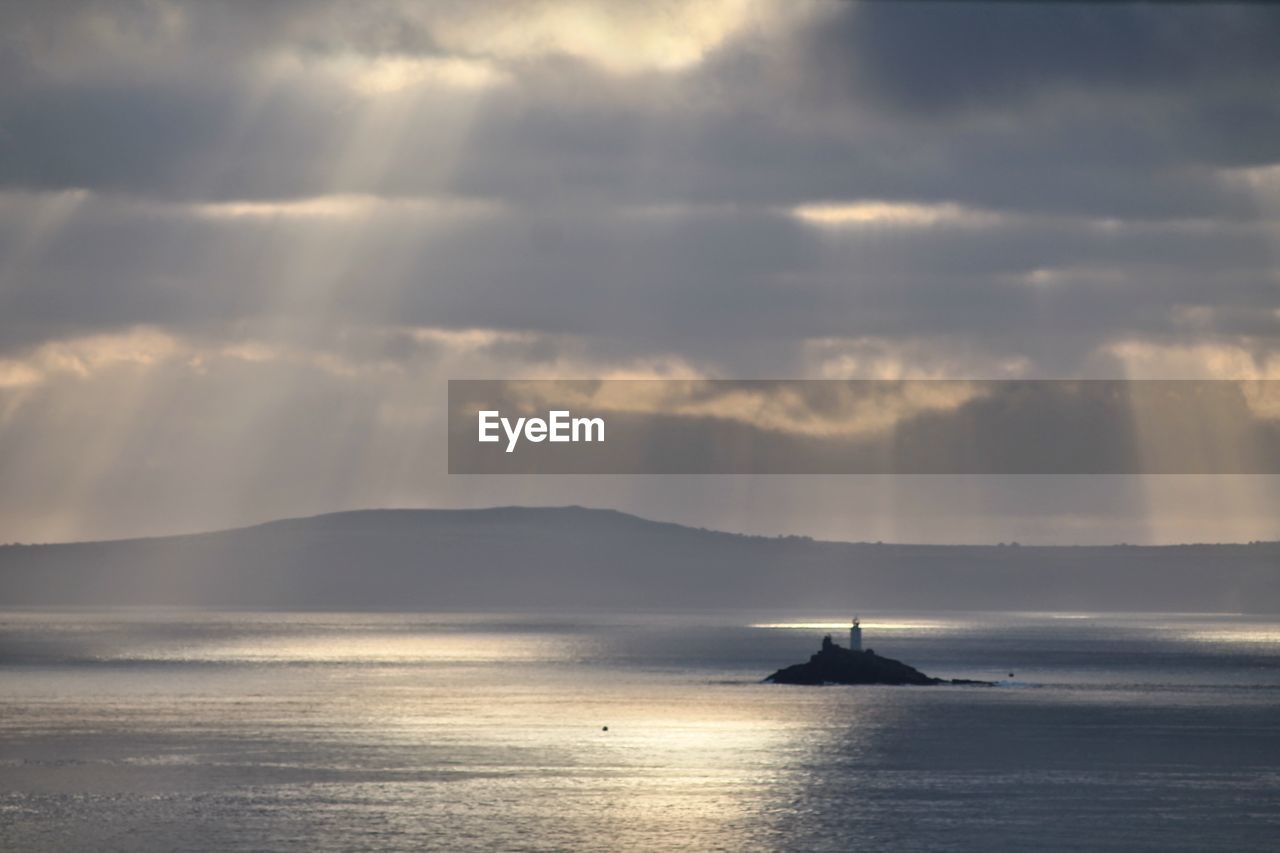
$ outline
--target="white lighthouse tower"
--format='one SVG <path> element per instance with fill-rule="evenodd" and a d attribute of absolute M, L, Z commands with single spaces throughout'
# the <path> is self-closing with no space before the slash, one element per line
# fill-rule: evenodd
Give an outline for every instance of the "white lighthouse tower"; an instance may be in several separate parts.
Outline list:
<path fill-rule="evenodd" d="M 852 621 L 850 631 L 849 646 L 850 650 L 860 652 L 863 650 L 862 641 L 862 632 L 859 619 L 855 616 Z"/>

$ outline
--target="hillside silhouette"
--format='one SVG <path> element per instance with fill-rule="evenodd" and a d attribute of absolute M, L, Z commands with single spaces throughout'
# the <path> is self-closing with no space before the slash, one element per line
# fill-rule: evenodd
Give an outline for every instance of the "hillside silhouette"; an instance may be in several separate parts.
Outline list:
<path fill-rule="evenodd" d="M 322 609 L 628 608 L 860 608 L 941 609 L 1280 612 L 1280 542 L 1229 545 L 1048 547 L 903 545 L 814 541 L 806 538 L 746 536 L 651 521 L 615 511 L 574 507 L 509 507 L 467 510 L 374 510 L 334 513 L 212 533 L 113 541 L 0 547 L 0 601 L 4 606 L 157 605 Z"/>

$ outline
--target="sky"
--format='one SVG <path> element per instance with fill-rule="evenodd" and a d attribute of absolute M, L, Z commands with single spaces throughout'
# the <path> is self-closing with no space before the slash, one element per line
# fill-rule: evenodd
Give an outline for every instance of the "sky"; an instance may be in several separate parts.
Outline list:
<path fill-rule="evenodd" d="M 339 2 L 335 0 L 0 2 L 0 542 L 165 534 L 361 507 L 587 504 L 720 529 L 890 541 L 1163 542 L 1280 539 L 1280 477 L 448 477 L 444 383 L 453 378 L 1280 378 L 1280 9 L 1262 4 L 870 2 Z"/>

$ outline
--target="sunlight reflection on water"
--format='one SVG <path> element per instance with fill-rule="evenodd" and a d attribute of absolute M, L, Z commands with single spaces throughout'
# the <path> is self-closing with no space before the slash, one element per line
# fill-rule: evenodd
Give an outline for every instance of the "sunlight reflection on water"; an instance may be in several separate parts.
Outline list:
<path fill-rule="evenodd" d="M 947 621 L 927 620 L 880 619 L 860 619 L 861 627 L 866 631 L 888 631 L 919 632 L 944 630 L 951 631 L 960 631 L 970 627 L 960 620 Z M 840 621 L 816 621 L 769 623 L 756 623 L 751 625 L 752 628 L 804 631 L 847 631 L 850 627 L 850 620 Z"/>
<path fill-rule="evenodd" d="M 0 849 L 277 849 L 848 849 L 851 838 L 899 849 L 1053 847 L 1266 850 L 1280 829 L 1280 722 L 1274 714 L 1280 683 L 1273 629 L 1259 619 L 1206 616 L 1092 616 L 1083 620 L 1023 614 L 864 614 L 869 641 L 931 674 L 1004 678 L 1011 669 L 1034 688 L 802 688 L 758 683 L 770 670 L 805 658 L 824 634 L 848 628 L 829 614 L 592 614 L 297 614 L 24 612 L 0 619 Z"/>

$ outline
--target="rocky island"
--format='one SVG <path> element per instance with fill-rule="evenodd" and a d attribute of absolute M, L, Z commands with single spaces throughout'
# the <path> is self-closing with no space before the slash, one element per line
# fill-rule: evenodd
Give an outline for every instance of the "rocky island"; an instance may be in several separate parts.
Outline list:
<path fill-rule="evenodd" d="M 828 634 L 823 640 L 821 649 L 810 657 L 808 662 L 780 669 L 764 680 L 771 683 L 805 685 L 839 684 L 862 685 L 973 685 L 992 686 L 993 682 L 960 679 L 942 679 L 929 676 L 903 662 L 879 656 L 872 650 L 850 649 L 837 645 Z"/>

